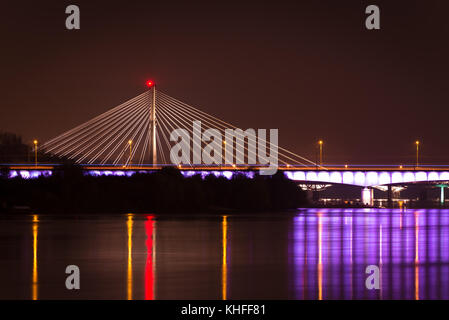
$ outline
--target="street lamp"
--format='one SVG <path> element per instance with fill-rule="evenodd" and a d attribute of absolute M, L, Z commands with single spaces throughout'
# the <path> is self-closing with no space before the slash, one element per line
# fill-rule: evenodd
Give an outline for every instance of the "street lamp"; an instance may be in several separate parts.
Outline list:
<path fill-rule="evenodd" d="M 419 149 L 420 141 L 416 140 L 418 141 L 415 141 L 416 147 L 416 169 L 419 165 Z"/>
<path fill-rule="evenodd" d="M 132 140 L 129 140 L 128 142 L 129 146 L 129 150 L 130 154 L 129 155 L 129 166 L 131 166 L 132 158 Z"/>
<path fill-rule="evenodd" d="M 37 166 L 37 151 L 38 141 L 36 140 L 33 141 L 34 146 L 35 156 L 35 166 Z"/>
<path fill-rule="evenodd" d="M 226 165 L 226 142 L 227 141 L 223 140 L 223 144 L 222 146 L 223 150 L 222 155 L 222 164 Z"/>
<path fill-rule="evenodd" d="M 319 146 L 320 158 L 319 156 L 320 162 L 320 166 L 322 166 L 323 162 L 323 141 L 321 140 L 318 141 Z"/>

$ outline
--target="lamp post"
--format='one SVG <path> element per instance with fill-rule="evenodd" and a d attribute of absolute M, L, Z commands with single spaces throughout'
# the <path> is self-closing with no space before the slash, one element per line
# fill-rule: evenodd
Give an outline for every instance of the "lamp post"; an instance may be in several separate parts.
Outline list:
<path fill-rule="evenodd" d="M 321 167 L 323 163 L 323 140 L 319 140 L 318 142 L 319 146 L 319 161 Z"/>
<path fill-rule="evenodd" d="M 226 140 L 223 140 L 222 145 L 223 150 L 222 157 L 223 157 L 222 160 L 222 166 L 226 166 Z"/>
<path fill-rule="evenodd" d="M 35 156 L 35 165 L 37 168 L 37 151 L 38 141 L 36 140 L 33 141 L 34 146 Z"/>
<path fill-rule="evenodd" d="M 130 140 L 128 141 L 129 147 L 129 166 L 131 166 L 132 160 L 132 140 Z"/>
<path fill-rule="evenodd" d="M 419 164 L 419 149 L 420 141 L 416 140 L 418 141 L 415 141 L 416 147 L 416 168 L 418 168 Z"/>

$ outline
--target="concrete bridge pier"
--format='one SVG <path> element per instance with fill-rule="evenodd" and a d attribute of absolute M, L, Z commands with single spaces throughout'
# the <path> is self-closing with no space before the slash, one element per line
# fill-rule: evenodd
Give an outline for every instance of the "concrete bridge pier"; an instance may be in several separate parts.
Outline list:
<path fill-rule="evenodd" d="M 387 206 L 388 208 L 392 208 L 393 206 L 393 197 L 392 186 L 390 185 L 388 185 L 387 194 Z"/>
<path fill-rule="evenodd" d="M 362 189 L 361 200 L 362 198 L 362 203 L 363 205 L 372 206 L 374 205 L 374 192 L 373 188 L 366 187 Z"/>

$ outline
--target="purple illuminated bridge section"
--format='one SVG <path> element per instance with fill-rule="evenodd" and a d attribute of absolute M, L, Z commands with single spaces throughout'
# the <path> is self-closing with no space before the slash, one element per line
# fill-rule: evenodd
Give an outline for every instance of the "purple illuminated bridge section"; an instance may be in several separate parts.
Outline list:
<path fill-rule="evenodd" d="M 52 170 L 42 170 L 36 169 L 32 170 L 26 169 L 13 169 L 9 171 L 8 176 L 10 179 L 19 177 L 23 179 L 33 179 L 41 177 L 50 177 L 52 174 Z"/>
<path fill-rule="evenodd" d="M 300 182 L 311 183 L 341 184 L 365 187 L 371 187 L 395 184 L 404 184 L 422 182 L 432 182 L 449 181 L 449 171 L 431 170 L 373 170 L 346 170 L 342 171 L 332 170 L 286 171 L 285 174 L 289 179 Z"/>

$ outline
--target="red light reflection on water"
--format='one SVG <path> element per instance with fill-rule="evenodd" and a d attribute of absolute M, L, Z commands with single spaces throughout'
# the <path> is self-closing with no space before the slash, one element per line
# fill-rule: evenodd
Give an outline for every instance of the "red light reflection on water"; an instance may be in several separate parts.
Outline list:
<path fill-rule="evenodd" d="M 146 240 L 147 254 L 147 258 L 145 268 L 145 300 L 155 300 L 155 280 L 154 276 L 155 266 L 155 221 L 153 215 L 148 215 L 145 224 L 145 231 L 147 239 Z"/>

